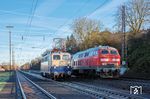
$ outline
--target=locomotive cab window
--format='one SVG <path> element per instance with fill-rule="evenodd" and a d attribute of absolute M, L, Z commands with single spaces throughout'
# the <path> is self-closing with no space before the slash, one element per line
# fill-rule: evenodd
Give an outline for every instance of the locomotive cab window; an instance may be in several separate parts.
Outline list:
<path fill-rule="evenodd" d="M 114 55 L 117 55 L 118 54 L 117 51 L 113 50 L 111 50 L 110 53 Z"/>
<path fill-rule="evenodd" d="M 63 55 L 62 59 L 65 60 L 69 60 L 69 55 Z"/>
<path fill-rule="evenodd" d="M 103 54 L 108 54 L 109 53 L 107 49 L 106 51 L 105 49 L 100 52 Z"/>
<path fill-rule="evenodd" d="M 60 55 L 53 55 L 53 60 L 60 60 Z"/>

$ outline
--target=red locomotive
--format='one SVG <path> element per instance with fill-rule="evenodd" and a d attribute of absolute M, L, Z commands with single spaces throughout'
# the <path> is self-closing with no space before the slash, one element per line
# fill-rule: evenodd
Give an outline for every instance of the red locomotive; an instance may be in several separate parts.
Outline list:
<path fill-rule="evenodd" d="M 120 70 L 119 70 L 121 66 L 120 63 L 120 56 L 117 49 L 114 48 L 109 46 L 98 46 L 100 47 L 91 48 L 84 51 L 79 52 L 73 55 L 72 62 L 72 73 L 76 75 L 80 75 L 83 74 L 87 75 L 94 74 L 100 75 L 102 77 L 118 77 L 119 75 Z"/>

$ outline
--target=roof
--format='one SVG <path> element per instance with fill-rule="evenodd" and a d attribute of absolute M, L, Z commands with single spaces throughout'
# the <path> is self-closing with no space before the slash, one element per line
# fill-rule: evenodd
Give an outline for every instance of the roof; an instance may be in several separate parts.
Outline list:
<path fill-rule="evenodd" d="M 104 46 L 100 45 L 100 46 L 92 48 L 87 49 L 83 51 L 78 52 L 73 55 L 73 57 L 76 57 L 80 54 L 91 51 L 95 50 L 104 49 L 112 49 L 117 50 L 113 47 L 108 46 Z"/>

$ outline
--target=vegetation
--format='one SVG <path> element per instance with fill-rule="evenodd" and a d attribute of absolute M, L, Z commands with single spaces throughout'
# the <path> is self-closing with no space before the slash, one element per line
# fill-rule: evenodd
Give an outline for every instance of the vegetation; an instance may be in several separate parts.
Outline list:
<path fill-rule="evenodd" d="M 3 69 L 7 71 L 10 70 L 10 66 L 9 63 L 3 63 L 0 65 L 0 69 Z M 18 66 L 16 64 L 11 66 L 11 70 L 14 70 L 18 68 Z"/>
<path fill-rule="evenodd" d="M 150 20 L 149 19 L 150 15 L 149 12 L 150 14 L 149 9 L 149 1 L 147 0 L 130 0 L 125 6 L 125 12 L 126 26 L 129 27 L 130 31 L 132 31 L 132 35 L 133 33 L 134 35 L 140 32 L 142 27 L 146 24 L 149 24 Z M 117 24 L 116 24 L 121 31 L 122 15 L 122 9 L 123 11 L 122 7 L 119 7 L 117 13 L 116 18 Z"/>
<path fill-rule="evenodd" d="M 100 31 L 101 28 L 99 26 L 103 25 L 101 24 L 95 20 L 93 20 L 85 18 L 81 18 L 76 20 L 75 20 L 72 27 L 74 32 L 73 33 L 70 37 L 67 37 L 66 46 L 68 52 L 75 53 L 79 51 L 84 50 L 89 48 L 98 46 L 99 45 L 108 45 L 116 47 L 119 49 L 120 49 L 120 45 L 119 45 L 121 41 L 120 38 L 121 34 L 119 33 L 112 33 L 107 29 L 103 30 L 105 31 Z"/>
<path fill-rule="evenodd" d="M 148 21 L 149 15 L 147 14 L 148 10 L 147 0 L 132 0 L 127 4 L 126 9 L 126 24 L 130 31 L 127 33 L 126 34 L 126 40 L 128 48 L 127 50 L 128 54 L 128 64 L 130 69 L 128 73 L 127 74 L 128 76 L 139 77 L 148 77 L 150 74 L 150 35 L 149 30 L 145 31 L 144 31 L 141 29 L 144 24 Z M 79 51 L 80 51 L 93 47 L 100 45 L 107 45 L 112 46 L 118 49 L 121 55 L 122 35 L 122 34 L 123 33 L 119 32 L 114 33 L 105 28 L 105 31 L 99 31 L 101 30 L 100 26 L 103 25 L 99 22 L 98 21 L 85 18 L 81 18 L 76 20 L 75 20 L 72 27 L 73 29 L 73 34 L 69 37 L 67 37 L 66 45 L 67 49 L 67 51 L 73 54 Z M 120 23 L 118 23 L 122 21 L 117 15 L 118 20 L 116 24 L 120 25 Z"/>
<path fill-rule="evenodd" d="M 128 65 L 130 69 L 128 73 L 126 74 L 127 76 L 138 77 L 149 77 L 150 73 L 150 35 L 149 30 L 145 31 L 142 30 L 142 27 L 149 22 L 149 15 L 148 0 L 131 0 L 125 5 L 125 9 L 126 17 L 125 15 L 126 21 L 126 25 L 129 30 L 126 34 L 127 49 L 128 57 L 127 56 Z M 118 14 L 116 17 L 116 21 L 118 28 L 118 32 L 112 32 L 106 28 L 103 32 L 102 29 L 102 23 L 99 21 L 86 18 L 80 18 L 75 20 L 72 24 L 72 26 L 73 34 L 67 37 L 66 44 L 66 50 L 72 54 L 89 48 L 94 47 L 101 45 L 105 45 L 112 46 L 118 49 L 121 55 L 122 35 L 123 33 L 120 32 L 121 28 L 122 18 L 121 9 L 119 9 Z M 36 60 L 32 60 L 31 64 L 28 63 L 23 65 L 23 69 L 29 69 L 39 70 L 40 68 L 40 60 L 38 59 Z"/>
<path fill-rule="evenodd" d="M 40 66 L 41 62 L 40 58 L 35 58 L 37 59 L 32 60 L 30 65 L 30 69 L 33 70 L 40 70 Z"/>
<path fill-rule="evenodd" d="M 130 39 L 129 38 L 128 44 L 129 42 L 128 58 L 128 59 L 130 70 L 127 75 L 129 76 L 136 77 L 146 78 L 150 78 L 149 76 L 150 74 L 150 66 L 149 68 L 150 64 L 150 30 L 149 30 L 147 31 L 146 31 L 142 33 L 135 35 L 135 37 Z"/>
<path fill-rule="evenodd" d="M 132 0 L 127 4 L 126 5 L 126 21 L 128 26 L 130 27 L 131 31 L 133 31 L 134 35 L 135 33 L 139 33 L 141 29 L 141 28 L 145 22 L 149 21 L 149 12 L 148 14 L 149 10 L 149 5 L 147 0 Z"/>
<path fill-rule="evenodd" d="M 27 62 L 21 66 L 21 69 L 24 70 L 30 70 L 28 69 L 33 70 L 40 70 L 41 60 L 40 58 L 36 58 L 32 60 L 31 63 Z"/>
<path fill-rule="evenodd" d="M 10 72 L 0 72 L 0 91 L 4 89 L 3 88 L 5 87 L 5 85 L 10 78 Z M 12 73 L 11 74 L 12 76 Z"/>

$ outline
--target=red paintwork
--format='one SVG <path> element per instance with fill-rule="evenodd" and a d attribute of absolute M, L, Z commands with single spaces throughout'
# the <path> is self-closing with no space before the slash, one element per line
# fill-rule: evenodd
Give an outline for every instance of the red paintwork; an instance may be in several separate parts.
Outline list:
<path fill-rule="evenodd" d="M 73 67 L 75 66 L 75 62 L 79 63 L 76 65 L 76 67 L 84 67 L 82 66 L 86 67 L 85 66 L 89 67 L 87 66 L 95 67 L 99 67 L 104 66 L 110 64 L 113 64 L 118 67 L 120 66 L 120 56 L 117 50 L 118 49 L 116 49 L 112 47 L 106 46 L 103 46 L 99 47 L 93 48 L 80 52 L 76 53 L 73 57 L 72 62 L 73 60 L 72 64 L 73 62 L 72 67 Z M 95 50 L 95 53 L 99 53 L 98 54 L 94 56 L 90 55 L 89 55 L 86 57 L 82 57 L 80 59 L 79 55 L 83 54 L 83 56 L 86 54 L 84 53 L 92 53 L 92 51 L 94 52 Z M 109 54 L 102 54 L 102 50 L 108 50 L 109 52 Z M 111 50 L 113 50 L 117 52 L 117 55 L 111 54 L 110 53 Z M 108 61 L 101 61 L 101 59 L 108 59 Z M 116 60 L 118 61 L 113 61 Z M 104 64 L 105 62 L 105 65 Z"/>

